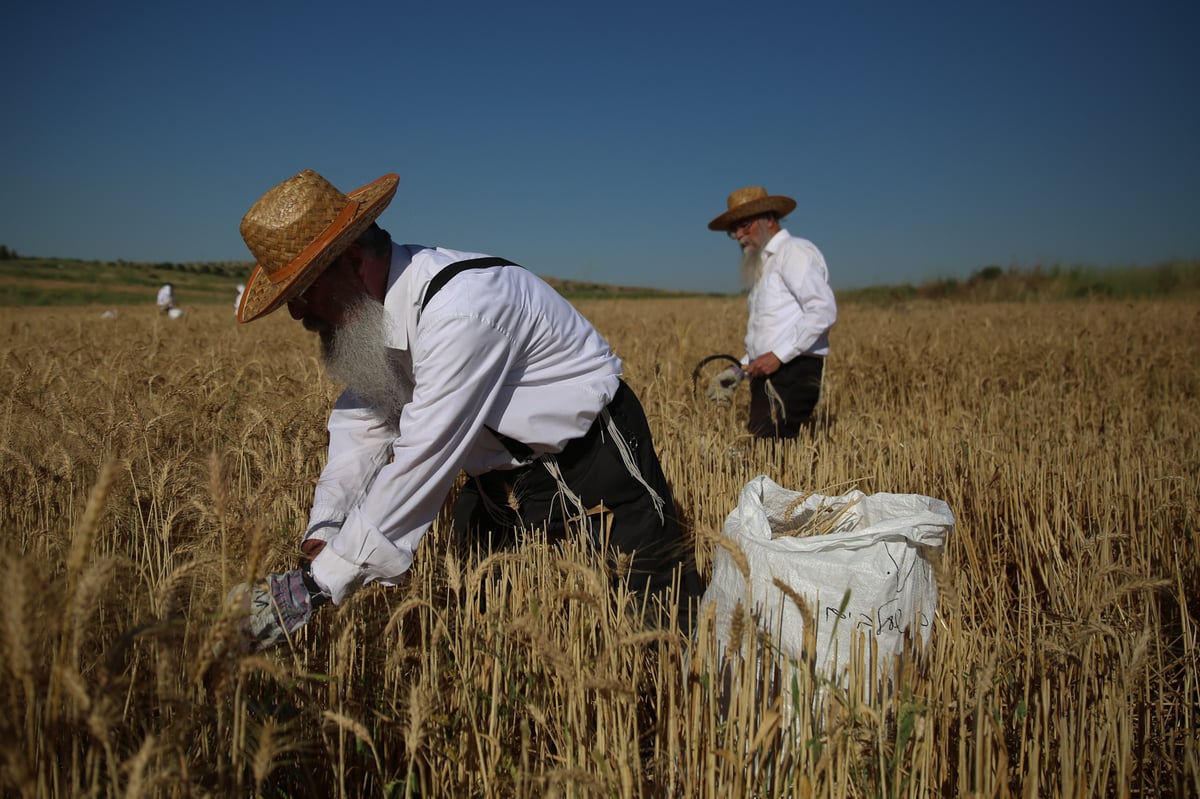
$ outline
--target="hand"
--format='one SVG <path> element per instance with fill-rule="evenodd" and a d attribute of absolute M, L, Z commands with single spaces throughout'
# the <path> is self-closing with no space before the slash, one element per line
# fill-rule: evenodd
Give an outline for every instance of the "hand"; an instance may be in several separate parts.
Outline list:
<path fill-rule="evenodd" d="M 308 588 L 302 569 L 295 569 L 287 572 L 267 575 L 261 580 L 254 583 L 241 583 L 233 587 L 226 598 L 226 606 L 240 617 L 237 624 L 243 646 L 253 652 L 263 651 L 287 640 L 310 620 L 318 607 L 330 600 L 327 594 L 315 594 Z"/>
<path fill-rule="evenodd" d="M 716 402 L 730 402 L 738 386 L 745 374 L 739 366 L 730 366 L 713 377 L 706 388 L 707 395 L 710 400 Z"/>
<path fill-rule="evenodd" d="M 779 370 L 783 363 L 777 358 L 773 352 L 769 352 L 751 361 L 745 368 L 745 372 L 753 377 L 763 378 L 769 376 Z"/>
<path fill-rule="evenodd" d="M 322 551 L 326 543 L 323 539 L 309 539 L 301 543 L 300 548 L 301 552 L 306 559 L 312 560 Z"/>

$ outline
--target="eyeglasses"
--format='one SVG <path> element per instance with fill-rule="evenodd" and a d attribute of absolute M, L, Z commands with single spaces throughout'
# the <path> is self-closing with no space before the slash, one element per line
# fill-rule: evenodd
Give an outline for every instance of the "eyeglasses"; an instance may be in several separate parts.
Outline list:
<path fill-rule="evenodd" d="M 733 226 L 727 229 L 727 234 L 730 238 L 735 239 L 739 238 L 743 230 L 748 230 L 758 221 L 766 216 L 766 214 L 760 214 L 740 221 Z"/>

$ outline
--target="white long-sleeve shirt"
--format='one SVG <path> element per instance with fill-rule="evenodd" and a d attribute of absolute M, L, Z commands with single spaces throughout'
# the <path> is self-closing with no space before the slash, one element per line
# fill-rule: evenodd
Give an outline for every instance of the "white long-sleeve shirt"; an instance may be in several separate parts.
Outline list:
<path fill-rule="evenodd" d="M 438 248 L 394 244 L 385 300 L 390 354 L 405 383 L 414 387 L 396 425 L 363 406 L 349 393 L 342 393 L 330 416 L 328 461 L 317 484 L 307 537 L 328 542 L 312 563 L 313 576 L 339 603 L 351 590 L 371 581 L 393 584 L 411 565 L 416 548 L 443 504 L 460 470 L 474 475 L 519 464 L 488 428 L 530 446 L 535 454 L 559 452 L 569 440 L 583 436 L 618 388 L 622 365 L 602 336 L 558 293 L 526 269 L 510 266 L 467 270 L 452 278 L 421 312 L 421 302 L 432 276 L 451 263 L 482 256 Z"/>
<path fill-rule="evenodd" d="M 837 317 L 836 301 L 829 283 L 827 266 L 821 253 L 813 243 L 805 239 L 791 236 L 786 229 L 780 229 L 763 248 L 763 273 L 748 295 L 748 322 L 745 342 L 747 363 L 771 351 L 785 364 L 800 355 L 827 356 L 829 351 L 829 332 Z"/>

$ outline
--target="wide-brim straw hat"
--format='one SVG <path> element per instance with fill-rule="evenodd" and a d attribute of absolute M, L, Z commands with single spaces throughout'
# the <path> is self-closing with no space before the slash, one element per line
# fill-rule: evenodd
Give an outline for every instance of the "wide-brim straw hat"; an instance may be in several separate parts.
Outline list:
<path fill-rule="evenodd" d="M 796 208 L 796 201 L 792 198 L 780 195 L 769 195 L 763 186 L 750 186 L 732 192 L 728 197 L 727 210 L 708 224 L 708 229 L 716 231 L 726 231 L 742 220 L 772 211 L 778 217 L 783 217 Z"/>
<path fill-rule="evenodd" d="M 322 271 L 362 234 L 387 206 L 395 193 L 399 178 L 393 173 L 345 195 L 313 170 L 305 170 L 266 192 L 243 217 L 240 227 L 241 235 L 256 261 L 238 308 L 237 319 L 244 323 L 270 313 L 305 291 Z"/>

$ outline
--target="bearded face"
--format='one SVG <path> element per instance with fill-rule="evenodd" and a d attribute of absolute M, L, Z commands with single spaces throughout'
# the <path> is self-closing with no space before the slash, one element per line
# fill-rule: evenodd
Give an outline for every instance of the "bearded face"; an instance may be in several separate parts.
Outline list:
<path fill-rule="evenodd" d="M 323 362 L 330 377 L 347 388 L 361 401 L 381 417 L 393 422 L 399 419 L 401 408 L 411 400 L 413 386 L 407 370 L 404 354 L 387 346 L 387 314 L 382 304 L 365 294 L 348 309 L 345 321 L 337 326 L 326 326 L 319 329 Z"/>
<path fill-rule="evenodd" d="M 760 220 L 752 225 L 738 241 L 741 248 L 739 264 L 739 276 L 742 290 L 749 290 L 755 285 L 761 276 L 763 265 L 763 252 L 766 245 L 771 240 L 772 234 L 767 225 Z"/>

